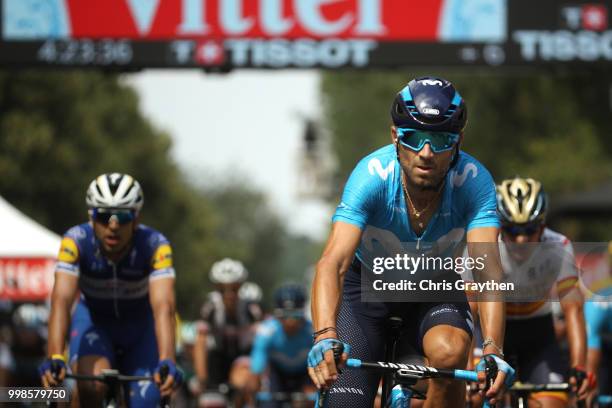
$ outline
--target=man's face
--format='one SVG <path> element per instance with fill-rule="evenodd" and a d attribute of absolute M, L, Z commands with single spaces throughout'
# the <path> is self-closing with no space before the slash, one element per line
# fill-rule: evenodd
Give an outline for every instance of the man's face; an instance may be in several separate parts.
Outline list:
<path fill-rule="evenodd" d="M 128 221 L 127 210 L 101 210 L 97 211 L 95 209 L 91 218 L 95 235 L 101 243 L 104 251 L 108 254 L 116 254 L 121 252 L 128 246 L 132 239 L 137 221 L 134 214 L 132 213 L 132 219 Z"/>
<path fill-rule="evenodd" d="M 285 333 L 289 336 L 293 336 L 299 331 L 302 326 L 304 319 L 295 317 L 286 317 L 281 319 L 282 326 Z"/>
<path fill-rule="evenodd" d="M 450 150 L 438 153 L 434 153 L 431 147 L 430 143 L 426 143 L 421 150 L 417 152 L 398 143 L 398 147 L 400 163 L 406 175 L 409 184 L 417 187 L 423 190 L 436 189 L 443 180 L 447 173 L 456 150 L 456 147 Z M 392 135 L 394 144 L 397 136 L 395 127 L 392 127 Z"/>
<path fill-rule="evenodd" d="M 536 243 L 540 242 L 542 234 L 545 226 L 541 224 L 534 224 L 529 226 L 522 226 L 506 225 L 502 226 L 502 239 L 507 245 L 510 254 L 515 260 L 522 262 L 527 260 L 536 247 Z"/>
<path fill-rule="evenodd" d="M 217 284 L 216 288 L 222 295 L 223 303 L 224 301 L 224 306 L 228 309 L 234 310 L 238 302 L 239 298 L 238 294 L 242 283 L 236 282 L 238 283 L 224 284 Z"/>

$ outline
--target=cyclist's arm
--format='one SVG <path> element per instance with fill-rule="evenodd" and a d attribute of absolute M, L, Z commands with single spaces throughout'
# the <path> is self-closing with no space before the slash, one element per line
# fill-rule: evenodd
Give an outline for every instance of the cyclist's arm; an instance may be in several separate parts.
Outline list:
<path fill-rule="evenodd" d="M 606 314 L 602 312 L 604 309 L 600 308 L 597 303 L 590 300 L 584 304 L 584 311 L 586 323 L 587 339 L 587 372 L 598 373 L 600 367 L 602 356 L 601 348 L 602 344 L 601 333 L 603 332 L 606 319 Z"/>
<path fill-rule="evenodd" d="M 193 356 L 193 360 L 194 370 L 201 387 L 205 388 L 208 378 L 207 374 L 208 372 L 208 350 L 207 346 L 208 340 L 208 329 L 206 323 L 202 322 L 200 324 L 205 327 L 198 329 L 194 345 Z"/>
<path fill-rule="evenodd" d="M 471 258 L 484 257 L 485 270 L 484 274 L 473 273 L 476 280 L 486 280 L 493 279 L 501 283 L 503 273 L 497 244 L 499 231 L 498 227 L 484 227 L 480 228 L 474 228 L 468 231 L 467 236 L 468 248 Z M 478 307 L 482 334 L 484 339 L 491 338 L 497 346 L 503 347 L 506 313 L 503 298 L 492 298 L 500 301 L 480 301 Z M 483 351 L 484 355 L 490 353 L 499 354 L 499 350 L 493 345 L 488 345 Z"/>
<path fill-rule="evenodd" d="M 584 367 L 586 362 L 586 333 L 582 299 L 577 288 L 571 290 L 575 292 L 561 299 L 560 303 L 565 317 L 567 337 L 570 349 L 570 361 L 571 367 L 579 366 Z"/>
<path fill-rule="evenodd" d="M 48 351 L 47 355 L 50 357 L 57 354 L 63 355 L 64 353 L 66 338 L 70 321 L 70 311 L 78 289 L 78 276 L 71 274 L 56 271 L 54 284 L 51 297 L 51 308 L 48 325 L 48 343 L 47 347 Z"/>
<path fill-rule="evenodd" d="M 265 323 L 261 326 L 260 326 L 254 340 L 250 356 L 250 371 L 252 375 L 249 386 L 251 392 L 256 392 L 260 390 L 261 384 L 261 376 L 268 364 L 269 350 L 271 337 L 275 334 L 270 332 L 271 326 Z"/>
<path fill-rule="evenodd" d="M 149 298 L 152 308 L 155 321 L 155 329 L 159 355 L 159 361 L 167 359 L 175 362 L 175 334 L 176 330 L 175 311 L 175 298 L 174 285 L 175 279 L 171 277 L 150 280 L 149 285 Z"/>
<path fill-rule="evenodd" d="M 344 276 L 351 263 L 362 236 L 362 230 L 355 225 L 340 221 L 336 221 L 333 225 L 328 241 L 321 257 L 316 266 L 316 271 L 313 283 L 311 308 L 313 321 L 313 326 L 315 331 L 328 327 L 336 327 L 336 320 L 339 309 Z M 319 336 L 316 340 L 332 337 L 336 339 L 337 335 L 333 330 Z"/>

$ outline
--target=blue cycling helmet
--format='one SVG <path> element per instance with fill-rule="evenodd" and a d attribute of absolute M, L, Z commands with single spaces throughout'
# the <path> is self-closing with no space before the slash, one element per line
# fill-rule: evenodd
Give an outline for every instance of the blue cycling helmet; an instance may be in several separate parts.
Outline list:
<path fill-rule="evenodd" d="M 391 116 L 394 126 L 429 131 L 462 133 L 467 121 L 467 112 L 465 103 L 450 81 L 435 77 L 419 77 L 409 82 L 397 95 L 393 102 L 391 109 Z"/>
<path fill-rule="evenodd" d="M 289 283 L 281 286 L 274 292 L 274 304 L 277 309 L 292 310 L 304 308 L 306 298 L 303 286 L 295 283 Z"/>

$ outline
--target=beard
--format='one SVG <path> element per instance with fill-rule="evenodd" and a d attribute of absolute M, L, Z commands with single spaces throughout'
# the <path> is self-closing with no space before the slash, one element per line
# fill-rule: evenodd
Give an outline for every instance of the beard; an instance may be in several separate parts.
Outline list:
<path fill-rule="evenodd" d="M 445 178 L 445 174 L 444 173 L 438 174 L 432 176 L 428 178 L 424 178 L 416 176 L 409 176 L 410 182 L 412 185 L 421 191 L 438 191 L 444 182 Z"/>

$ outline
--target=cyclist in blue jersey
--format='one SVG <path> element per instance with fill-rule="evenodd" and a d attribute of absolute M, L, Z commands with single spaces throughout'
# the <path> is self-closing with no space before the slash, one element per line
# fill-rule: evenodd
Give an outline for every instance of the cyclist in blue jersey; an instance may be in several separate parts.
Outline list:
<path fill-rule="evenodd" d="M 598 389 L 594 390 L 593 395 L 612 395 L 612 366 L 609 361 L 612 361 L 612 286 L 610 283 L 610 271 L 612 271 L 612 240 L 609 244 L 609 251 L 608 256 L 610 261 L 608 269 L 608 274 L 604 273 L 605 278 L 601 282 L 602 288 L 595 293 L 588 297 L 584 307 L 585 319 L 587 327 L 587 370 L 597 374 L 598 378 Z"/>
<path fill-rule="evenodd" d="M 312 323 L 304 318 L 305 293 L 301 285 L 288 283 L 278 288 L 274 295 L 275 308 L 273 317 L 266 320 L 258 327 L 251 354 L 251 374 L 250 388 L 254 393 L 262 388 L 262 378 L 267 368 L 269 386 L 265 387 L 271 392 L 315 392 L 307 374 L 307 356 L 312 344 Z M 267 401 L 259 406 L 273 407 L 282 406 L 279 402 Z"/>
<path fill-rule="evenodd" d="M 64 353 L 66 335 L 70 332 L 69 345 L 69 363 L 73 372 L 86 375 L 98 375 L 103 369 L 116 368 L 124 375 L 154 375 L 158 386 L 147 382 L 133 382 L 126 386 L 125 396 L 132 408 L 154 406 L 162 396 L 170 395 L 174 385 L 181 380 L 175 361 L 175 297 L 174 288 L 175 274 L 170 243 L 161 233 L 137 222 L 143 203 L 143 194 L 139 183 L 128 174 L 110 173 L 100 175 L 89 184 L 86 199 L 90 220 L 68 230 L 61 242 L 51 300 L 51 311 L 49 319 L 48 357 L 39 369 L 44 386 L 56 385 L 63 380 L 66 372 Z M 99 382 L 84 382 L 78 383 L 78 393 L 82 406 L 100 406 L 106 387 Z M 160 382 L 159 372 L 162 366 L 167 366 L 169 374 L 164 383 Z M 79 292 L 79 297 L 71 317 L 71 309 Z"/>
<path fill-rule="evenodd" d="M 363 275 L 370 276 L 373 270 L 370 258 L 373 250 L 383 251 L 391 257 L 402 254 L 409 243 L 415 243 L 417 253 L 434 246 L 456 248 L 459 241 L 467 240 L 471 257 L 486 249 L 485 272 L 497 282 L 502 275 L 497 244 L 500 223 L 497 216 L 495 186 L 489 172 L 474 158 L 460 150 L 467 114 L 465 102 L 448 80 L 432 77 L 421 77 L 411 81 L 396 95 L 391 108 L 391 144 L 374 151 L 357 164 L 345 186 L 341 201 L 336 210 L 329 239 L 316 268 L 311 299 L 315 341 L 309 356 L 309 373 L 317 388 L 329 388 L 327 402 L 330 407 L 371 407 L 377 390 L 379 376 L 348 369 L 339 376 L 330 347 L 341 342 L 354 358 L 381 362 L 387 337 L 385 329 L 386 317 L 395 315 L 403 318 L 402 340 L 415 341 L 414 345 L 426 358 L 429 365 L 444 368 L 463 368 L 467 364 L 473 324 L 465 292 L 456 293 L 458 300 L 447 301 L 440 291 L 437 301 L 406 302 L 386 301 L 361 301 Z M 503 302 L 482 302 L 480 318 L 484 333 L 484 353 L 493 355 L 500 370 L 487 395 L 494 404 L 513 377 L 513 370 L 503 359 L 505 307 Z M 425 407 L 461 407 L 464 401 L 465 386 L 457 382 L 438 379 L 430 381 Z M 348 359 L 348 353 L 343 353 L 341 363 Z"/>

